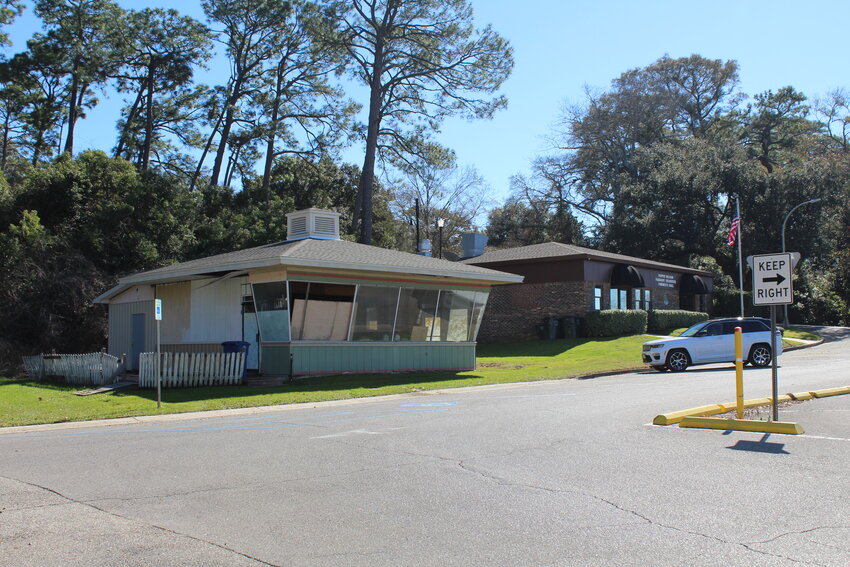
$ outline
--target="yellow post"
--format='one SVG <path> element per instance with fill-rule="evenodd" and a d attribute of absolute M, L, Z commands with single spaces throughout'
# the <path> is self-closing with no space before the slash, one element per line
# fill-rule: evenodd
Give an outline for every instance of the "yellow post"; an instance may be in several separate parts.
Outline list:
<path fill-rule="evenodd" d="M 743 380 L 743 356 L 742 333 L 741 327 L 734 328 L 735 338 L 735 358 L 736 380 L 736 415 L 737 419 L 743 419 L 744 415 L 744 403 Z"/>

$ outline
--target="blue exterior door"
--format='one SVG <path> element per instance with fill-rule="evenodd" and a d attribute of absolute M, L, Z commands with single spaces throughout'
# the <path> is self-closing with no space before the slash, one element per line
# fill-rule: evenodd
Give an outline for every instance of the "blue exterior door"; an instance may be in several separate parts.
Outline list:
<path fill-rule="evenodd" d="M 145 351 L 145 315 L 142 313 L 132 314 L 131 325 L 131 342 L 130 365 L 128 369 L 135 370 L 139 370 L 139 364 L 140 354 Z"/>

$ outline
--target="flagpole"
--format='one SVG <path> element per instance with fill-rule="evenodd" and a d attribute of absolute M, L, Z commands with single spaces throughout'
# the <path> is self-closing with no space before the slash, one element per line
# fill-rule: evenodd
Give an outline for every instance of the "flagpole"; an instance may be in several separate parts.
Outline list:
<path fill-rule="evenodd" d="M 741 244 L 742 238 L 742 223 L 740 214 L 739 199 L 736 195 L 736 212 L 738 220 L 737 242 L 738 248 L 739 287 L 740 293 L 740 309 L 741 317 L 744 318 L 744 303 L 743 280 L 743 273 L 742 250 Z"/>

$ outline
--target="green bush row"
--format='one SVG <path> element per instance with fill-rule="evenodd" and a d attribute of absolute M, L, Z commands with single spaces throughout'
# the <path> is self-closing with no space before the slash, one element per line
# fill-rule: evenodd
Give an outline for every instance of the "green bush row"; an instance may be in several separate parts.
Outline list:
<path fill-rule="evenodd" d="M 678 310 L 656 310 L 649 312 L 642 310 L 604 310 L 589 312 L 586 317 L 584 324 L 585 335 L 589 337 L 601 337 L 640 334 L 648 332 L 666 332 L 676 328 L 689 327 L 699 322 L 705 321 L 709 318 L 707 313 Z"/>
<path fill-rule="evenodd" d="M 674 329 L 689 327 L 697 323 L 708 320 L 709 317 L 707 313 L 682 310 L 655 310 L 648 313 L 647 331 L 654 333 L 665 333 Z"/>
<path fill-rule="evenodd" d="M 589 312 L 585 319 L 585 334 L 589 337 L 602 337 L 623 335 L 642 334 L 646 332 L 648 315 L 645 310 L 603 310 Z"/>

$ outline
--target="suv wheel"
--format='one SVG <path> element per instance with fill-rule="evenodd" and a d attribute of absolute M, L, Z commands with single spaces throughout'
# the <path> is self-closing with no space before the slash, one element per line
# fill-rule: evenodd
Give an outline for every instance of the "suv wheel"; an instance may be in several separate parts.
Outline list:
<path fill-rule="evenodd" d="M 684 350 L 680 349 L 669 351 L 666 361 L 666 365 L 671 371 L 676 372 L 684 371 L 691 363 L 688 353 Z"/>
<path fill-rule="evenodd" d="M 772 361 L 771 348 L 765 344 L 756 344 L 751 349 L 748 361 L 755 367 L 766 367 L 770 365 Z"/>

